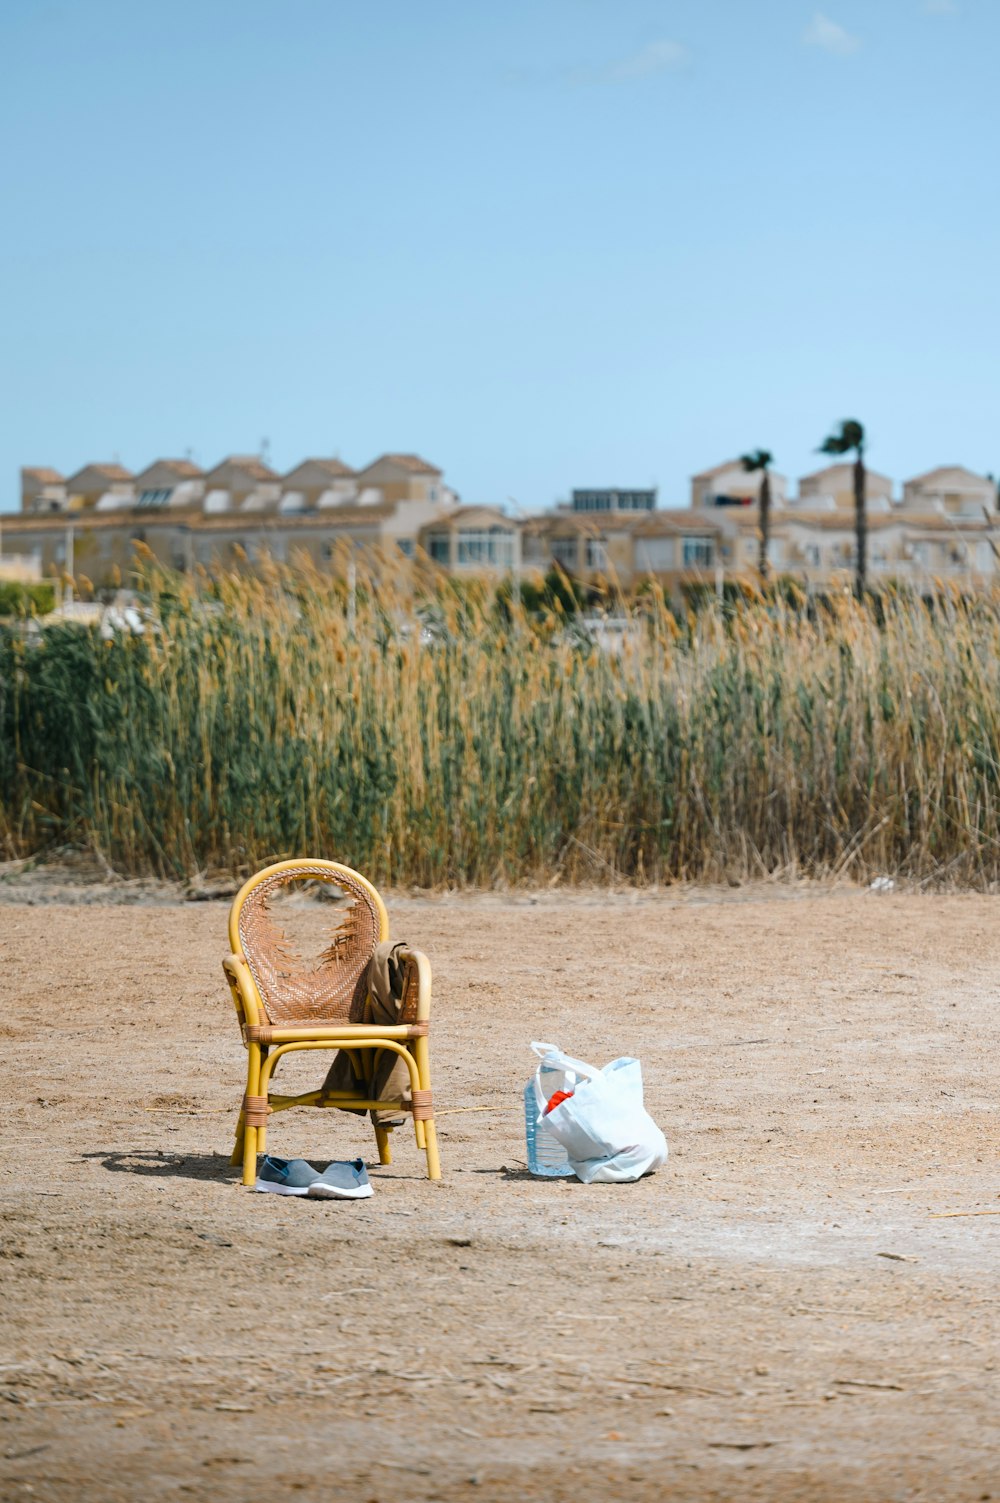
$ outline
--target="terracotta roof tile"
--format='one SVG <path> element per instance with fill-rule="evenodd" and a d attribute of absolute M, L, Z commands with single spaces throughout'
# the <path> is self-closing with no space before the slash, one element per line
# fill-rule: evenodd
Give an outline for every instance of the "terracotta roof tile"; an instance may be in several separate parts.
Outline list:
<path fill-rule="evenodd" d="M 157 460 L 145 467 L 143 471 L 139 472 L 135 478 L 140 478 L 149 471 L 162 466 L 167 467 L 180 476 L 187 478 L 199 478 L 203 473 L 201 467 L 187 459 L 164 459 Z"/>
<path fill-rule="evenodd" d="M 314 458 L 306 458 L 285 473 L 283 479 L 287 480 L 307 466 L 313 466 L 332 478 L 353 478 L 356 472 L 352 468 L 336 458 Z"/>
<path fill-rule="evenodd" d="M 243 470 L 254 479 L 261 481 L 273 481 L 279 478 L 276 472 L 271 469 L 258 455 L 229 455 L 206 473 L 209 477 L 214 475 L 226 465 L 235 466 Z"/>
<path fill-rule="evenodd" d="M 49 467 L 38 467 L 24 466 L 21 471 L 22 475 L 39 481 L 44 484 L 58 484 L 63 482 L 65 477 L 55 470 Z"/>
<path fill-rule="evenodd" d="M 118 463 L 91 462 L 80 467 L 69 479 L 69 483 L 91 470 L 106 480 L 129 480 L 133 478 L 132 472 Z"/>
<path fill-rule="evenodd" d="M 402 453 L 387 453 L 380 456 L 368 466 L 366 470 L 373 468 L 375 464 L 383 462 L 390 462 L 413 473 L 442 474 L 441 470 L 418 455 Z"/>

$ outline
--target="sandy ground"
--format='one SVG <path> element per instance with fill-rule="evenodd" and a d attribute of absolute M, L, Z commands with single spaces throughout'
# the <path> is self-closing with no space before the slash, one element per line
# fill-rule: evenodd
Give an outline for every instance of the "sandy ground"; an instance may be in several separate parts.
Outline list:
<path fill-rule="evenodd" d="M 5 1066 L 0 1497 L 57 1500 L 332 1498 L 340 1500 L 763 1500 L 1000 1500 L 1000 1216 L 931 1214 L 1000 1211 L 995 1074 L 999 959 L 996 898 L 759 889 L 734 893 L 394 899 L 395 932 L 428 951 L 435 969 L 434 1061 L 445 1179 L 429 1185 L 410 1134 L 396 1134 L 394 1165 L 379 1169 L 367 1125 L 341 1114 L 297 1111 L 275 1118 L 269 1147 L 288 1156 L 368 1158 L 376 1195 L 356 1205 L 279 1199 L 244 1191 L 228 1161 L 244 1058 L 218 961 L 225 950 L 225 904 L 5 903 L 0 909 Z M 525 1172 L 520 1094 L 537 1036 L 600 1062 L 627 1052 L 643 1059 L 649 1105 L 672 1145 L 668 1168 L 632 1187 L 534 1181 Z M 328 914 L 315 904 L 302 917 L 318 938 Z"/>

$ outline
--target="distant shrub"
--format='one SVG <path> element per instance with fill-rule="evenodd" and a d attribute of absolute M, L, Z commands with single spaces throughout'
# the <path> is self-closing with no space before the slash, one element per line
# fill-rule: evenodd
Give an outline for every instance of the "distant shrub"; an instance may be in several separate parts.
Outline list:
<path fill-rule="evenodd" d="M 34 583 L 26 584 L 14 581 L 0 581 L 0 617 L 31 615 L 44 615 L 52 611 L 55 601 L 54 587 L 47 583 Z"/>

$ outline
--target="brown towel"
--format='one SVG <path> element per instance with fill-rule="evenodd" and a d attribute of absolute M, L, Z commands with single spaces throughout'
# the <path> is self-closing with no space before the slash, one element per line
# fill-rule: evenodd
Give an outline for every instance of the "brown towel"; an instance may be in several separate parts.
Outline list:
<path fill-rule="evenodd" d="M 406 966 L 399 953 L 406 948 L 405 942 L 384 941 L 378 945 L 370 961 L 366 978 L 368 991 L 360 1017 L 352 1017 L 351 1022 L 367 1022 L 377 1025 L 394 1025 L 398 1023 L 404 997 Z M 367 1050 L 359 1058 L 369 1069 L 371 1060 L 378 1061 L 364 1086 L 370 1099 L 409 1100 L 411 1079 L 405 1062 L 391 1049 L 379 1055 Z M 323 1093 L 359 1091 L 361 1084 L 356 1078 L 349 1056 L 341 1050 L 335 1057 L 321 1089 Z M 399 1124 L 403 1121 L 396 1108 L 385 1111 L 372 1111 L 372 1118 L 380 1125 Z"/>

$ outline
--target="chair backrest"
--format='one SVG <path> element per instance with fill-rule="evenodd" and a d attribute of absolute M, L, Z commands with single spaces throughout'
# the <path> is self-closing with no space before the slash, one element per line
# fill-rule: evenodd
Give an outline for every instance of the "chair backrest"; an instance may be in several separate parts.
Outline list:
<path fill-rule="evenodd" d="M 336 862 L 304 858 L 273 864 L 254 875 L 237 894 L 230 911 L 229 936 L 233 952 L 244 955 L 271 1024 L 359 1020 L 365 1001 L 367 968 L 378 943 L 388 938 L 389 928 L 385 906 L 376 888 L 357 872 Z M 299 881 L 322 881 L 340 889 L 347 899 L 327 945 L 314 963 L 303 958 L 275 920 L 270 902 L 278 888 Z"/>

